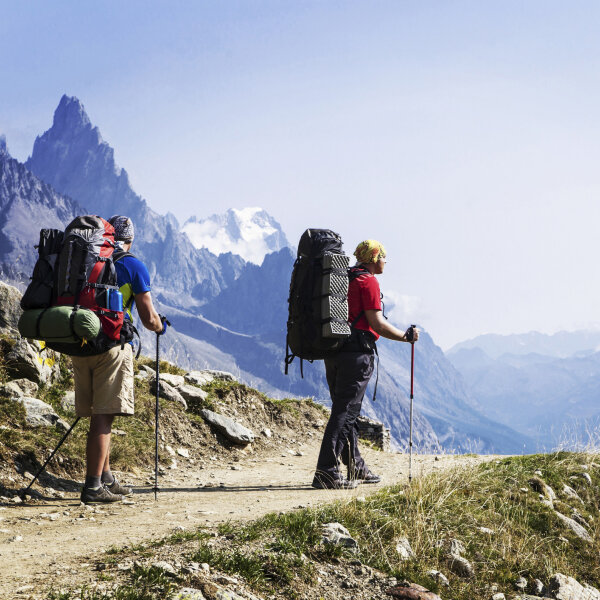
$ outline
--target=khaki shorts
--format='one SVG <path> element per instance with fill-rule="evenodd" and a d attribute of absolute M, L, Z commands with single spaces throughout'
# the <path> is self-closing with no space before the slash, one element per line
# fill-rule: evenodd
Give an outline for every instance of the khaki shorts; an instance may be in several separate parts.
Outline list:
<path fill-rule="evenodd" d="M 102 354 L 88 357 L 72 357 L 75 389 L 75 409 L 78 417 L 85 417 L 97 414 L 132 415 L 134 411 L 133 351 L 130 344 L 126 344 L 122 351 L 119 345 Z"/>

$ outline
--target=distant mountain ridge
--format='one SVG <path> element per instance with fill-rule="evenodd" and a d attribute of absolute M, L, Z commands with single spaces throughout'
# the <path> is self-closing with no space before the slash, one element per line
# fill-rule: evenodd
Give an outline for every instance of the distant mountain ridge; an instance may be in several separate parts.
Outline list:
<path fill-rule="evenodd" d="M 486 334 L 458 343 L 445 353 L 450 356 L 463 349 L 481 348 L 490 358 L 496 359 L 504 354 L 523 355 L 532 353 L 559 358 L 564 358 L 577 354 L 589 354 L 600 350 L 600 330 L 581 330 L 572 332 L 562 331 L 551 335 L 533 331 L 527 333 L 506 335 L 494 334 Z"/>
<path fill-rule="evenodd" d="M 283 364 L 290 274 L 295 257 L 278 225 L 265 218 L 263 223 L 252 220 L 261 212 L 251 208 L 243 221 L 258 227 L 249 240 L 283 245 L 278 251 L 266 253 L 258 265 L 230 252 L 217 255 L 205 248 L 195 248 L 172 215 L 160 215 L 151 210 L 146 202 L 131 189 L 126 172 L 115 165 L 113 150 L 102 139 L 98 128 L 93 126 L 78 99 L 63 96 L 54 116 L 52 127 L 36 140 L 33 153 L 25 165 L 10 163 L 22 178 L 31 178 L 31 190 L 46 184 L 47 194 L 54 194 L 47 204 L 55 213 L 55 221 L 65 225 L 58 217 L 62 205 L 70 207 L 63 217 L 73 217 L 72 213 L 128 214 L 134 221 L 137 232 L 133 250 L 149 267 L 158 310 L 169 316 L 173 326 L 160 342 L 165 356 L 186 368 L 218 368 L 232 371 L 244 381 L 274 396 L 312 396 L 326 405 L 329 399 L 322 361 L 306 366 L 303 379 L 296 364 L 292 366 L 289 377 L 283 374 Z M 470 397 L 460 376 L 428 334 L 424 331 L 416 348 L 415 448 L 423 451 L 443 448 L 448 451 L 519 452 L 530 440 L 507 427 L 485 418 Z M 381 345 L 381 363 L 377 403 L 365 399 L 364 411 L 391 426 L 395 447 L 405 447 L 408 436 L 410 357 L 410 346 L 382 340 Z M 34 257 L 32 246 L 37 240 L 30 231 L 13 256 L 13 262 L 20 260 L 19 255 Z M 14 244 L 16 235 L 11 214 L 1 214 L 0 231 L 6 231 L 8 243 Z M 152 354 L 156 336 L 140 327 L 145 353 Z M 227 224 L 235 211 L 228 211 L 220 222 Z M 271 225 L 278 235 L 268 240 Z M 234 229 L 227 234 L 242 239 Z M 26 208 L 28 199 L 25 193 L 21 202 Z M 32 202 L 39 202 L 34 192 Z"/>
<path fill-rule="evenodd" d="M 534 439 L 540 449 L 549 450 L 558 446 L 570 448 L 597 447 L 600 442 L 600 353 L 593 351 L 598 335 L 595 331 L 561 332 L 552 336 L 531 332 L 522 336 L 482 336 L 457 345 L 447 353 L 448 358 L 464 378 L 471 396 L 477 399 L 483 413 L 492 419 L 501 422 Z M 520 338 L 524 340 L 518 347 L 515 342 Z M 507 353 L 510 348 L 515 353 Z"/>

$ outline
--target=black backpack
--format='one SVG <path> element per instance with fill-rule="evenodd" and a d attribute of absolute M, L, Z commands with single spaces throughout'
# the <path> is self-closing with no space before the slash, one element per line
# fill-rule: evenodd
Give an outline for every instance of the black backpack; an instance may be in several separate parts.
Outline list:
<path fill-rule="evenodd" d="M 285 371 L 288 375 L 288 368 L 295 357 L 301 358 L 301 372 L 303 377 L 303 360 L 314 361 L 336 355 L 352 333 L 348 321 L 348 305 L 347 301 L 349 257 L 343 254 L 341 237 L 331 230 L 317 229 L 307 229 L 301 237 L 298 247 L 297 257 L 292 272 L 288 302 L 289 306 L 289 315 L 287 325 Z"/>

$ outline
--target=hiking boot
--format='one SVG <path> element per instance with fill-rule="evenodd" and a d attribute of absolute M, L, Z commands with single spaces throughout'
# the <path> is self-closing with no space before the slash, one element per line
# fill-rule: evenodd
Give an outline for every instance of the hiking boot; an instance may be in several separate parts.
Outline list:
<path fill-rule="evenodd" d="M 133 492 L 132 488 L 122 485 L 115 477 L 112 484 L 104 484 L 108 490 L 110 492 L 115 495 L 121 495 L 125 497 L 132 496 Z"/>
<path fill-rule="evenodd" d="M 339 479 L 333 479 L 329 477 L 320 475 L 315 475 L 312 483 L 312 487 L 316 489 L 353 489 L 357 487 L 359 483 L 358 481 L 351 481 L 343 478 Z"/>
<path fill-rule="evenodd" d="M 365 472 L 367 473 L 359 473 L 355 475 L 355 479 L 361 483 L 370 484 L 375 484 L 381 482 L 381 477 L 375 474 L 370 471 Z"/>
<path fill-rule="evenodd" d="M 108 490 L 104 484 L 97 488 L 83 487 L 81 494 L 81 502 L 86 504 L 97 503 L 114 503 L 122 500 L 123 496 L 119 494 L 115 494 Z"/>

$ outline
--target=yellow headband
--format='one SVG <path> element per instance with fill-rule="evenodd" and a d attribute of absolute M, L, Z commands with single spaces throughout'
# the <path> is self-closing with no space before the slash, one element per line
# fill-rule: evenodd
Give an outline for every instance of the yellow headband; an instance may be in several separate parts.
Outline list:
<path fill-rule="evenodd" d="M 378 240 L 365 240 L 359 243 L 354 253 L 354 255 L 359 263 L 376 263 L 381 258 L 385 258 L 386 254 L 384 247 Z"/>

